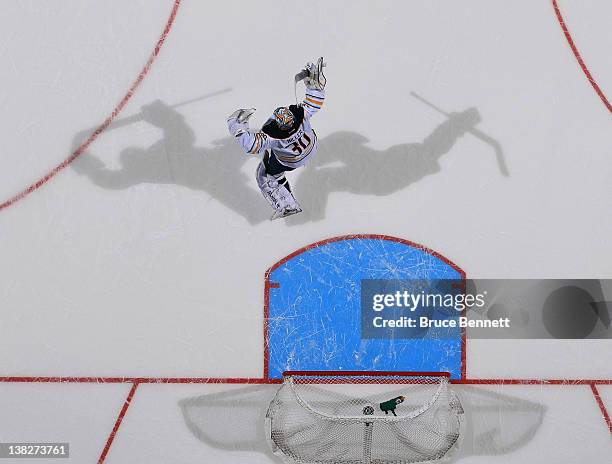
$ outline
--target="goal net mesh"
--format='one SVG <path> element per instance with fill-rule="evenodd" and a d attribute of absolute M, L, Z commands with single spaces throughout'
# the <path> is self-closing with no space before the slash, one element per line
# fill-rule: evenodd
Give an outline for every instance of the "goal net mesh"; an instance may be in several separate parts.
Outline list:
<path fill-rule="evenodd" d="M 448 375 L 435 374 L 377 373 L 303 373 L 285 373 L 283 383 L 269 407 L 267 415 L 270 439 L 274 451 L 290 462 L 303 463 L 398 464 L 436 461 L 444 458 L 459 438 L 462 408 L 458 399 L 449 387 Z"/>

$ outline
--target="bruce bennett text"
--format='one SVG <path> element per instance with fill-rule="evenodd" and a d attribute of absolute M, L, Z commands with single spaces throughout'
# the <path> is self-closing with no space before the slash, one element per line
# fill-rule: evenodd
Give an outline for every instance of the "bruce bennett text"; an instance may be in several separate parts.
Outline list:
<path fill-rule="evenodd" d="M 377 328 L 452 328 L 456 327 L 477 328 L 510 328 L 510 318 L 474 320 L 463 316 L 456 319 L 433 319 L 423 316 L 417 318 L 413 317 L 403 317 L 396 319 L 386 319 L 380 316 L 372 319 L 373 326 Z"/>

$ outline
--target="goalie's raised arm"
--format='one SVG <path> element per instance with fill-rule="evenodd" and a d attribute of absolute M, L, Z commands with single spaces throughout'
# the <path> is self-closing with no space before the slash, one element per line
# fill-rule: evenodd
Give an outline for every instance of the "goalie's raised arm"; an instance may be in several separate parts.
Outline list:
<path fill-rule="evenodd" d="M 255 111 L 255 108 L 250 108 L 246 109 L 239 109 L 234 112 L 228 116 L 227 121 L 229 131 L 231 135 L 238 136 L 241 131 L 248 130 L 248 120 L 252 115 Z"/>
<path fill-rule="evenodd" d="M 248 124 L 248 120 L 256 110 L 253 107 L 248 109 L 238 109 L 228 117 L 227 121 L 229 133 L 236 138 L 238 142 L 245 152 L 249 154 L 257 154 L 270 147 L 267 136 L 262 132 L 252 133 L 249 128 Z"/>
<path fill-rule="evenodd" d="M 325 65 L 323 61 L 323 57 L 320 57 L 317 61 L 317 63 L 307 63 L 305 69 L 307 74 L 304 80 L 307 89 L 312 89 L 320 91 L 323 91 L 326 85 L 326 78 L 323 69 Z"/>
<path fill-rule="evenodd" d="M 300 106 L 302 106 L 304 110 L 304 118 L 309 119 L 322 108 L 325 98 L 325 93 L 323 90 L 319 91 L 312 89 L 307 89 L 305 97 Z"/>
<path fill-rule="evenodd" d="M 323 57 L 320 57 L 316 63 L 307 63 L 303 72 L 305 73 L 304 82 L 306 89 L 306 95 L 301 105 L 305 111 L 305 118 L 308 119 L 321 109 L 325 99 L 325 94 L 326 78 L 323 71 L 324 66 Z"/>

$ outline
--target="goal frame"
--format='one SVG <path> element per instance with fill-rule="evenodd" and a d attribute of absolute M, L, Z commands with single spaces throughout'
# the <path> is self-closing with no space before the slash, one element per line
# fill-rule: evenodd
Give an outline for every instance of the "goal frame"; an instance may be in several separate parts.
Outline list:
<path fill-rule="evenodd" d="M 272 452 L 286 463 L 303 462 L 293 458 L 290 450 L 276 441 L 273 432 L 274 428 L 273 423 L 276 413 L 277 399 L 282 389 L 287 388 L 296 404 L 311 415 L 316 417 L 323 424 L 346 422 L 350 427 L 360 422 L 363 426 L 363 459 L 359 462 L 372 463 L 372 452 L 373 430 L 383 426 L 399 427 L 403 423 L 409 423 L 431 409 L 444 391 L 448 390 L 448 394 L 454 398 L 454 406 L 449 403 L 450 408 L 449 413 L 455 416 L 457 434 L 452 444 L 436 462 L 441 462 L 456 450 L 463 438 L 464 412 L 459 400 L 450 387 L 451 372 L 413 371 L 359 371 L 289 370 L 282 373 L 282 385 L 271 403 L 265 418 L 265 428 L 266 440 Z M 381 416 L 372 415 L 364 409 L 361 415 L 345 414 L 333 415 L 312 405 L 299 391 L 300 386 L 312 386 L 317 387 L 326 385 L 345 386 L 379 385 L 391 387 L 405 385 L 432 387 L 431 396 L 417 408 L 405 415 Z"/>
<path fill-rule="evenodd" d="M 282 377 L 283 381 L 289 378 L 302 377 L 311 377 L 316 379 L 308 383 L 315 384 L 361 384 L 365 383 L 372 384 L 380 383 L 399 384 L 421 384 L 428 383 L 426 378 L 435 379 L 445 379 L 450 382 L 451 375 L 449 372 L 405 371 L 328 371 L 318 370 L 314 371 L 304 370 L 290 370 L 283 372 Z M 393 381 L 387 382 L 376 382 L 376 378 L 386 378 L 393 378 Z M 371 379 L 365 379 L 366 377 Z"/>

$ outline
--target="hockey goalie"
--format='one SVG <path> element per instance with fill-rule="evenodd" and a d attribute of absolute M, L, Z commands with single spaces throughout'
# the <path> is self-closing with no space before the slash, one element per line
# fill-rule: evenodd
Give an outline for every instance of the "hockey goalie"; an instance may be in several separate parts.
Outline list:
<path fill-rule="evenodd" d="M 263 155 L 263 159 L 258 166 L 256 172 L 257 183 L 264 197 L 274 209 L 272 220 L 289 216 L 301 212 L 301 208 L 293 194 L 285 173 L 304 165 L 310 157 L 315 154 L 317 146 L 317 137 L 310 123 L 310 119 L 322 106 L 324 101 L 326 80 L 323 71 L 324 64 L 322 56 L 316 63 L 308 63 L 304 69 L 296 75 L 296 81 L 303 79 L 306 87 L 305 99 L 299 104 L 276 108 L 273 113 L 260 130 L 255 132 L 248 127 L 248 120 L 256 109 L 239 109 L 230 115 L 227 121 L 230 134 L 234 136 L 246 153 L 254 155 Z"/>

